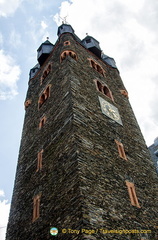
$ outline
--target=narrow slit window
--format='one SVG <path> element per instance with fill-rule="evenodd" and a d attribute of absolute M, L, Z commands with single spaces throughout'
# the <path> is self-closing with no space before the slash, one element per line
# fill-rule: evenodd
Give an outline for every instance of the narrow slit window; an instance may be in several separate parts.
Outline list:
<path fill-rule="evenodd" d="M 39 218 L 40 214 L 40 203 L 41 195 L 36 195 L 33 199 L 33 219 L 32 220 L 33 222 Z"/>
<path fill-rule="evenodd" d="M 38 151 L 37 162 L 37 168 L 36 172 L 40 171 L 41 169 L 42 171 L 42 167 L 43 153 L 43 148 L 39 153 Z"/>
<path fill-rule="evenodd" d="M 116 143 L 118 148 L 119 156 L 124 159 L 127 160 L 126 153 L 125 155 L 124 147 L 122 143 L 116 140 L 115 141 Z"/>
<path fill-rule="evenodd" d="M 127 181 L 126 180 L 126 184 L 128 189 L 128 191 L 131 203 L 131 205 L 135 206 L 139 208 L 140 208 L 140 207 L 136 193 L 134 183 Z"/>
<path fill-rule="evenodd" d="M 46 121 L 46 117 L 45 116 L 41 118 L 40 121 L 39 125 L 39 129 L 43 128 L 44 124 L 45 126 Z"/>

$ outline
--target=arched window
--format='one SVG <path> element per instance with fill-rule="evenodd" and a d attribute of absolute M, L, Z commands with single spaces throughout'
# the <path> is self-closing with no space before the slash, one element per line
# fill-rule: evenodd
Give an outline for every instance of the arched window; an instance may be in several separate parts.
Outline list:
<path fill-rule="evenodd" d="M 100 92 L 102 92 L 102 83 L 101 85 L 100 81 L 97 80 L 97 87 Z"/>
<path fill-rule="evenodd" d="M 39 98 L 38 104 L 39 108 L 43 105 L 46 100 L 50 97 L 50 85 L 48 86 L 47 87 L 43 92 Z"/>
<path fill-rule="evenodd" d="M 41 84 L 42 84 L 44 80 L 48 75 L 51 71 L 52 65 L 49 63 L 47 67 L 45 69 L 41 77 Z"/>
<path fill-rule="evenodd" d="M 99 91 L 105 95 L 106 96 L 110 98 L 114 101 L 112 94 L 110 90 L 106 85 L 102 84 L 99 80 L 95 80 L 96 86 L 98 91 Z"/>
<path fill-rule="evenodd" d="M 102 75 L 104 76 L 104 71 L 100 65 L 93 60 L 92 59 L 88 59 L 90 62 L 90 66 L 93 68 Z"/>
<path fill-rule="evenodd" d="M 77 56 L 75 52 L 71 51 L 67 51 L 69 50 L 62 52 L 61 56 L 60 57 L 60 61 L 61 63 L 64 59 L 65 60 L 66 57 L 69 56 L 75 60 L 77 61 Z"/>

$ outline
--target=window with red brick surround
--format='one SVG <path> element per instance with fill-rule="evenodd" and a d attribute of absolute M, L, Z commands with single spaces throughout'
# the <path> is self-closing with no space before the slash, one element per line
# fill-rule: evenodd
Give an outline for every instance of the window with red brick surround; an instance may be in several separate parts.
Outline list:
<path fill-rule="evenodd" d="M 40 119 L 39 128 L 40 130 L 45 124 L 46 120 L 46 116 L 44 116 Z"/>
<path fill-rule="evenodd" d="M 128 92 L 124 89 L 125 90 L 120 90 L 121 94 L 125 96 L 127 99 L 128 97 Z"/>
<path fill-rule="evenodd" d="M 64 44 L 64 46 L 69 46 L 70 45 L 70 41 L 65 41 Z"/>
<path fill-rule="evenodd" d="M 89 59 L 90 65 L 92 68 L 93 68 L 103 76 L 104 76 L 104 72 L 105 72 L 101 66 L 92 59 L 89 58 L 88 61 Z"/>
<path fill-rule="evenodd" d="M 126 153 L 125 155 L 124 147 L 122 143 L 116 140 L 115 141 L 115 142 L 117 145 L 118 150 L 119 154 L 120 157 L 126 160 L 127 160 Z"/>
<path fill-rule="evenodd" d="M 51 71 L 52 67 L 51 63 L 49 63 L 46 67 L 41 77 L 41 85 L 43 83 L 44 79 L 48 76 Z"/>
<path fill-rule="evenodd" d="M 67 50 L 63 52 L 62 51 L 60 58 L 60 62 L 61 62 L 66 59 L 66 57 L 70 56 L 72 58 L 77 61 L 77 56 L 75 52 L 73 51 Z"/>
<path fill-rule="evenodd" d="M 100 82 L 99 80 L 94 80 L 96 85 L 97 90 L 108 97 L 112 99 L 112 101 L 114 101 L 112 93 L 108 87 Z"/>
<path fill-rule="evenodd" d="M 127 181 L 126 180 L 126 184 L 128 189 L 128 191 L 131 203 L 131 205 L 135 206 L 139 208 L 140 208 L 140 207 L 136 194 L 134 183 Z"/>
<path fill-rule="evenodd" d="M 33 222 L 39 218 L 40 214 L 40 204 L 41 194 L 36 195 L 33 199 L 33 217 L 32 222 Z"/>
<path fill-rule="evenodd" d="M 40 171 L 41 169 L 42 171 L 42 166 L 43 152 L 43 148 L 39 153 L 38 151 L 37 160 L 37 168 L 36 172 Z"/>
<path fill-rule="evenodd" d="M 25 111 L 27 107 L 28 108 L 31 104 L 31 100 L 29 99 L 27 100 L 26 100 L 24 104 L 25 108 Z"/>
<path fill-rule="evenodd" d="M 41 107 L 44 103 L 50 96 L 50 85 L 48 85 L 39 98 L 38 105 L 39 108 L 41 108 Z"/>

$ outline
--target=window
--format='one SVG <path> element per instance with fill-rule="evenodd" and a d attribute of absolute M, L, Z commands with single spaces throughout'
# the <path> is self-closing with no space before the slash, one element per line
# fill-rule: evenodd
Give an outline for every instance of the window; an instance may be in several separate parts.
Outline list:
<path fill-rule="evenodd" d="M 42 171 L 42 164 L 43 152 L 43 148 L 39 153 L 38 151 L 37 162 L 37 168 L 36 172 L 40 171 L 41 169 Z"/>
<path fill-rule="evenodd" d="M 75 52 L 71 51 L 66 51 L 62 52 L 62 53 L 60 57 L 60 61 L 61 63 L 64 59 L 65 60 L 66 57 L 69 56 L 75 60 L 77 61 L 77 56 Z"/>
<path fill-rule="evenodd" d="M 127 160 L 126 153 L 125 155 L 124 147 L 122 143 L 116 140 L 115 141 L 116 143 L 118 148 L 119 156 L 124 159 Z"/>
<path fill-rule="evenodd" d="M 42 75 L 41 80 L 41 84 L 42 84 L 44 80 L 48 75 L 51 71 L 52 67 L 53 66 L 49 63 L 45 69 Z"/>
<path fill-rule="evenodd" d="M 33 222 L 39 218 L 40 214 L 40 203 L 41 193 L 40 195 L 36 195 L 33 199 L 33 219 L 32 220 Z"/>
<path fill-rule="evenodd" d="M 46 100 L 50 97 L 50 85 L 46 87 L 46 88 L 39 98 L 38 105 L 40 109 L 41 107 Z"/>
<path fill-rule="evenodd" d="M 39 128 L 40 129 L 44 126 L 46 121 L 46 117 L 45 116 L 40 119 Z"/>
<path fill-rule="evenodd" d="M 86 42 L 86 43 L 90 43 L 91 41 L 91 39 L 87 39 Z"/>
<path fill-rule="evenodd" d="M 27 100 L 26 100 L 24 104 L 25 108 L 25 109 L 29 107 L 31 103 L 31 100 L 29 99 Z"/>
<path fill-rule="evenodd" d="M 100 65 L 93 60 L 92 59 L 88 59 L 90 62 L 90 66 L 93 68 L 103 76 L 104 76 L 104 71 Z"/>
<path fill-rule="evenodd" d="M 114 101 L 112 94 L 112 93 L 109 88 L 105 85 L 102 84 L 99 80 L 95 80 L 96 86 L 98 91 L 99 91 L 105 95 L 110 98 Z"/>
<path fill-rule="evenodd" d="M 134 183 L 127 181 L 126 182 L 126 183 L 128 190 L 129 195 L 131 203 L 131 205 L 135 206 L 139 208 L 140 208 L 140 206 L 136 195 Z"/>
<path fill-rule="evenodd" d="M 64 46 L 66 46 L 70 45 L 70 41 L 65 41 L 64 44 Z"/>
<path fill-rule="evenodd" d="M 125 90 L 120 90 L 121 94 L 125 96 L 127 99 L 128 97 L 128 92 Z"/>

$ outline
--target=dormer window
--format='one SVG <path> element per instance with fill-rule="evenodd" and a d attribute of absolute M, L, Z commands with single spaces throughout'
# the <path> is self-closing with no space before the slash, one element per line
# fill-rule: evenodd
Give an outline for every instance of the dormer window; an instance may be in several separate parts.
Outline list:
<path fill-rule="evenodd" d="M 61 62 L 66 59 L 66 57 L 70 56 L 72 58 L 77 61 L 77 56 L 75 52 L 71 51 L 66 51 L 62 52 L 62 53 L 60 57 L 60 62 Z"/>
<path fill-rule="evenodd" d="M 114 100 L 112 94 L 112 93 L 108 87 L 100 82 L 99 80 L 93 80 L 95 81 L 97 90 L 106 96 L 112 99 L 113 102 Z"/>
<path fill-rule="evenodd" d="M 91 39 L 87 39 L 86 42 L 86 43 L 90 43 L 91 41 Z"/>

